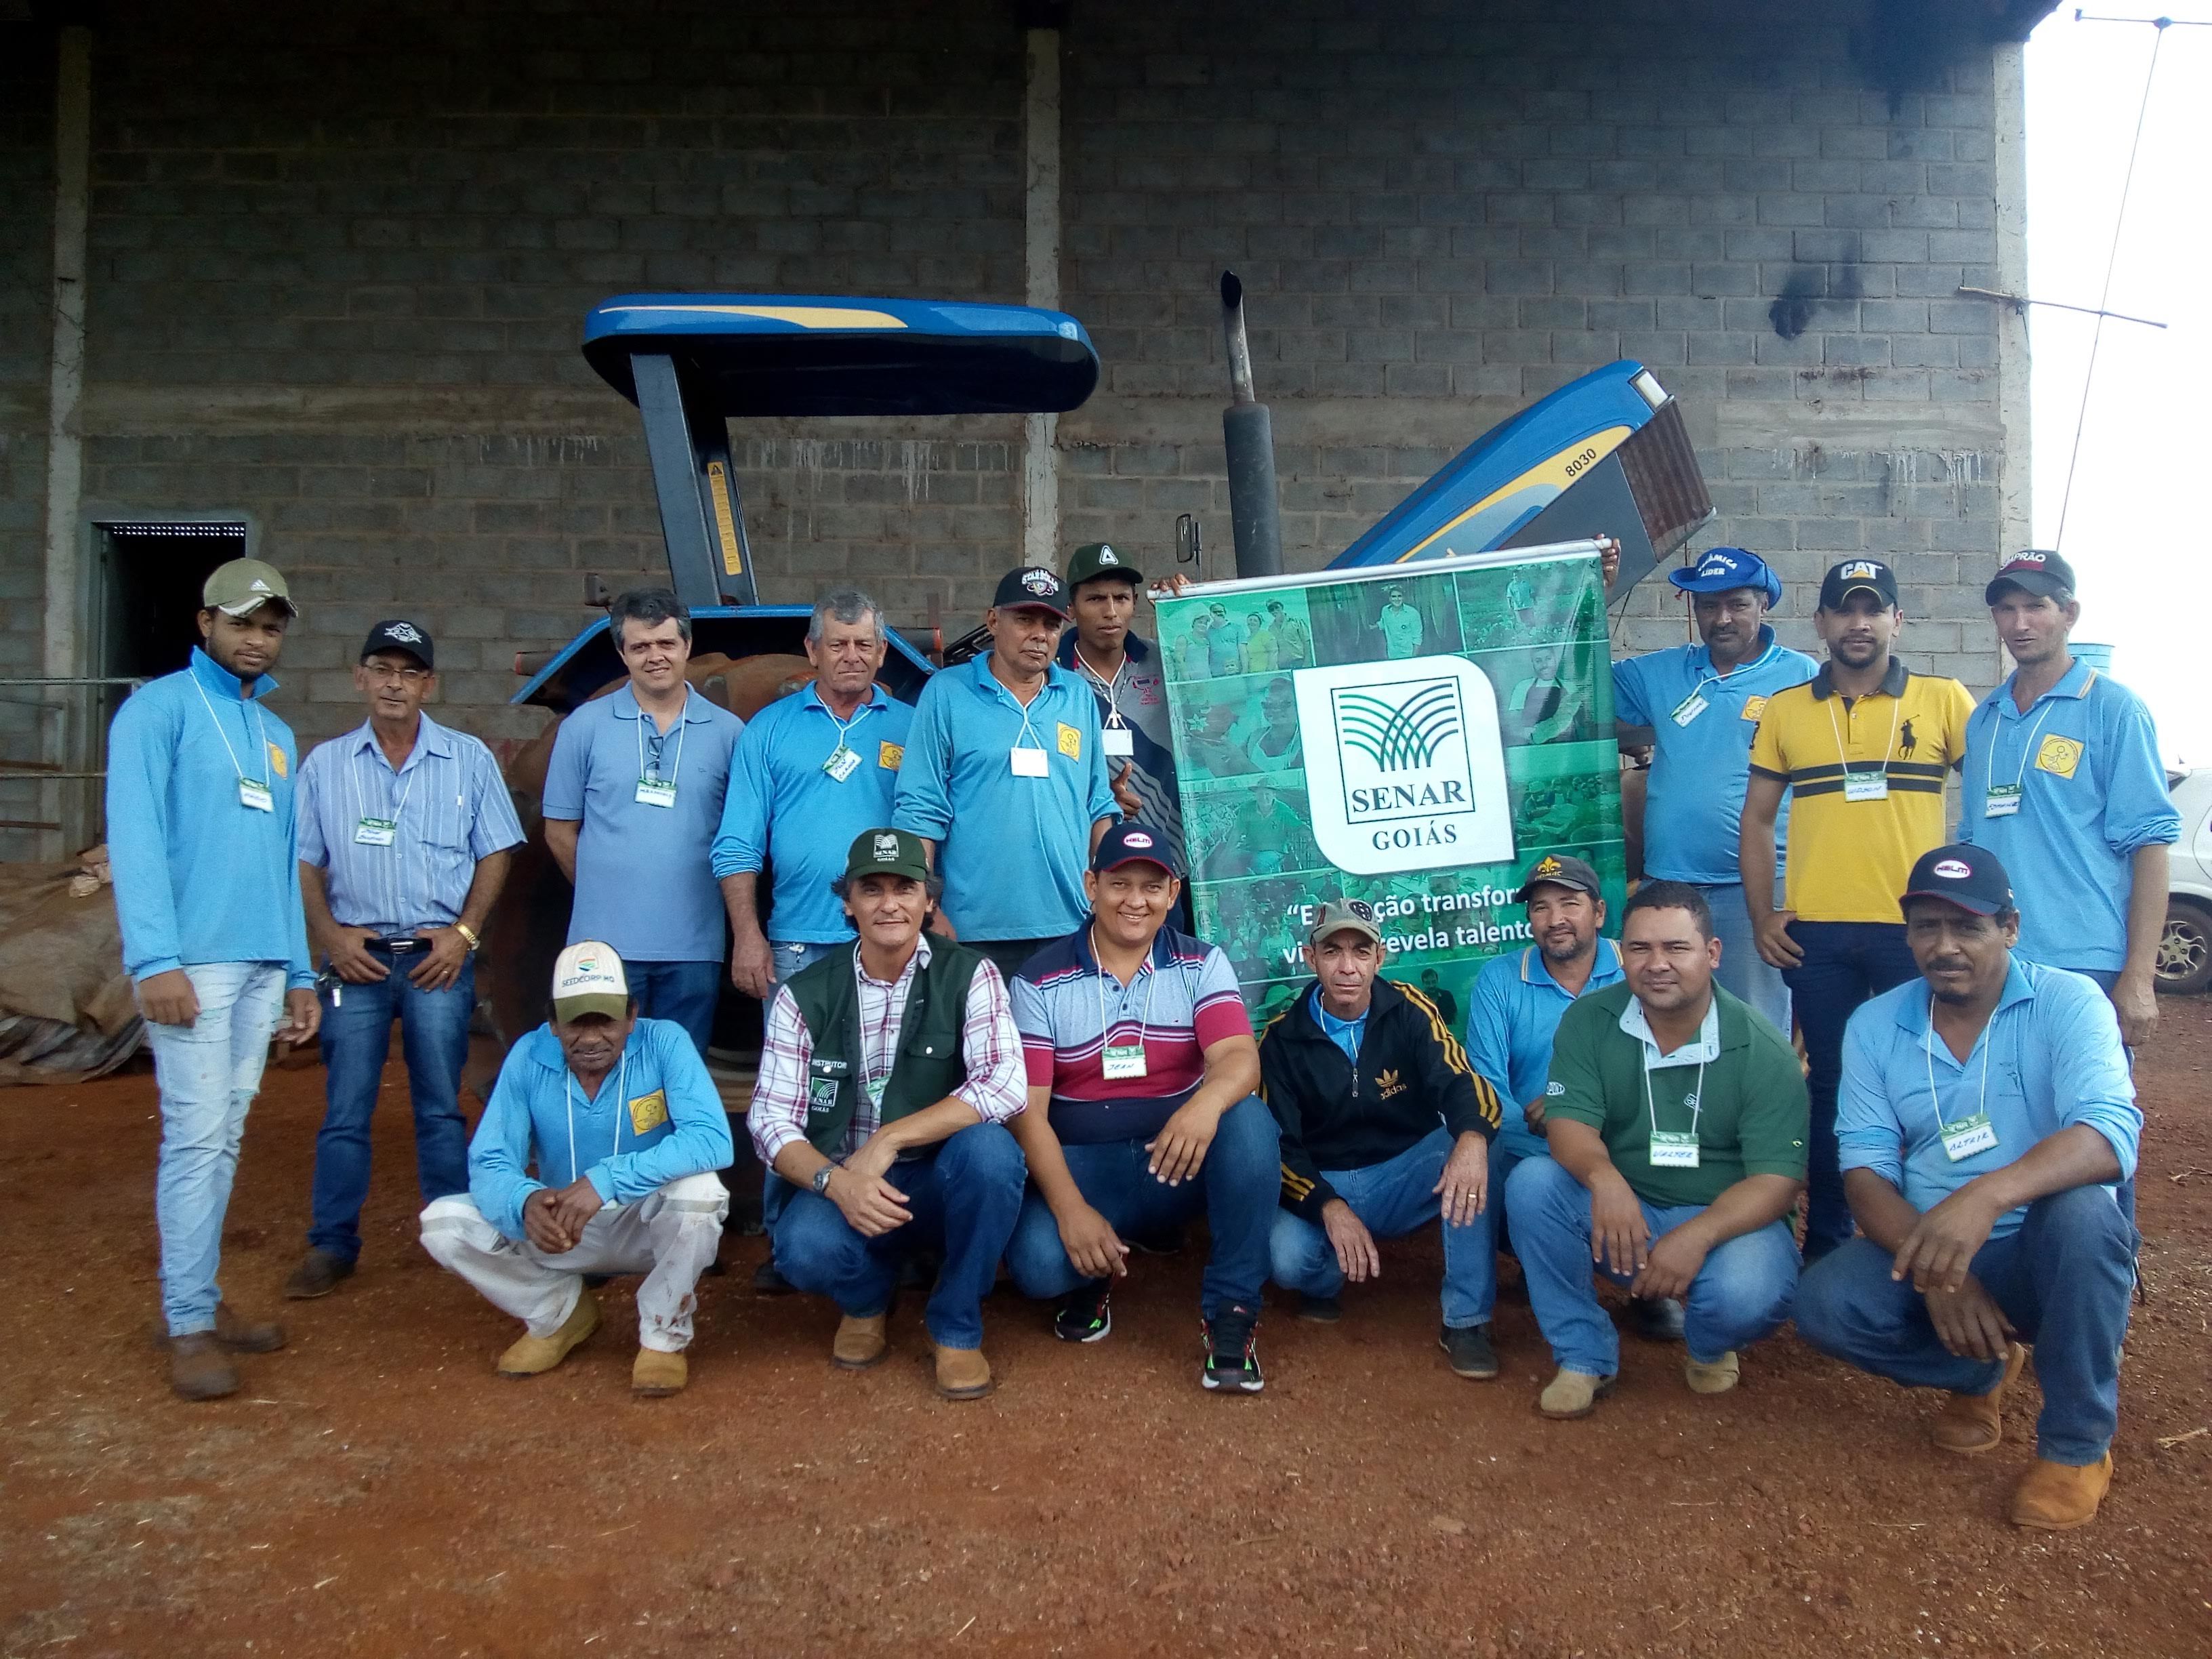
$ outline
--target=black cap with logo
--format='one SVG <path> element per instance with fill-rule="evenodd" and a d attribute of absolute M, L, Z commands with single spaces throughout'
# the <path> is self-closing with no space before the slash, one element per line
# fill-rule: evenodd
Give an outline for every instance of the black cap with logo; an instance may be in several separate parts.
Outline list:
<path fill-rule="evenodd" d="M 1547 854 L 1528 869 L 1522 885 L 1514 896 L 1514 902 L 1526 903 L 1539 885 L 1551 884 L 1595 896 L 1601 895 L 1601 881 L 1594 869 L 1586 862 L 1571 855 Z"/>
<path fill-rule="evenodd" d="M 1954 844 L 1938 848 L 1923 855 L 1912 868 L 1902 899 L 1927 898 L 1942 901 L 1976 915 L 1988 916 L 2015 907 L 2009 877 L 1996 857 L 1989 849 L 1968 844 Z"/>
<path fill-rule="evenodd" d="M 1838 611 L 1852 592 L 1863 589 L 1871 592 L 1886 606 L 1895 607 L 1899 600 L 1895 575 L 1888 565 L 1878 560 L 1858 558 L 1838 562 L 1826 574 L 1820 592 L 1819 608 L 1828 611 Z"/>
<path fill-rule="evenodd" d="M 2008 586 L 2015 586 L 2033 595 L 2054 598 L 2075 592 L 2075 578 L 2070 564 L 2056 550 L 2024 550 L 2006 562 L 1985 589 L 1985 604 L 1994 607 Z"/>
<path fill-rule="evenodd" d="M 1115 824 L 1103 834 L 1092 856 L 1090 868 L 1095 873 L 1103 873 L 1132 862 L 1149 862 L 1163 868 L 1172 877 L 1181 877 L 1171 839 L 1163 832 L 1140 823 L 1125 820 Z"/>
<path fill-rule="evenodd" d="M 402 618 L 380 622 L 372 629 L 360 653 L 360 660 L 364 661 L 372 655 L 386 652 L 401 653 L 414 656 L 425 669 L 434 670 L 434 644 L 429 635 L 415 624 Z"/>
<path fill-rule="evenodd" d="M 1070 615 L 1067 591 L 1058 574 L 1042 566 L 1024 566 L 1010 571 L 999 581 L 992 604 L 994 609 L 1036 608 L 1049 611 L 1066 619 Z"/>

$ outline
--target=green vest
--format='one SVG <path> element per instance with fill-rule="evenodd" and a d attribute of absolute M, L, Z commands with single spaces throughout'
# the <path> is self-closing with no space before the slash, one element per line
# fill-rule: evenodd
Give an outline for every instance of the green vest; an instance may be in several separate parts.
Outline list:
<path fill-rule="evenodd" d="M 880 1121 L 885 1124 L 942 1101 L 967 1078 L 963 1030 L 969 988 L 983 958 L 978 952 L 940 938 L 931 939 L 929 962 L 916 966 L 903 1006 L 897 1049 L 881 1099 Z M 830 1157 L 842 1144 L 860 1099 L 863 1073 L 854 949 L 847 946 L 817 962 L 786 981 L 812 1047 L 808 1075 L 806 1139 Z"/>

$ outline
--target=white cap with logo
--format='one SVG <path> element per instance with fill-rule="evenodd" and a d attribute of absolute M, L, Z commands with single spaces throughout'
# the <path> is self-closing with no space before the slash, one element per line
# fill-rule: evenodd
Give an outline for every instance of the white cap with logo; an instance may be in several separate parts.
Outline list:
<path fill-rule="evenodd" d="M 587 1014 L 599 1014 L 619 1020 L 628 1011 L 629 999 L 623 963 L 613 948 L 601 941 L 584 941 L 568 946 L 556 958 L 551 987 L 555 1020 L 565 1024 Z"/>

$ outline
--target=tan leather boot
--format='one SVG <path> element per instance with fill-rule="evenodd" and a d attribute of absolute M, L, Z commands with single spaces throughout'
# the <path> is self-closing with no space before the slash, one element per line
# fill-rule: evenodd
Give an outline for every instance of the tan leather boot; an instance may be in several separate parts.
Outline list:
<path fill-rule="evenodd" d="M 2114 1462 L 2109 1451 L 2096 1463 L 2078 1468 L 2039 1458 L 2022 1477 L 2015 1490 L 2011 1511 L 2011 1520 L 2020 1527 L 2046 1530 L 2065 1530 L 2078 1528 L 2094 1519 L 2110 1484 Z"/>
<path fill-rule="evenodd" d="M 634 1394 L 643 1398 L 665 1397 L 681 1392 L 688 1382 L 688 1364 L 684 1354 L 641 1347 L 633 1367 L 632 1386 Z"/>
<path fill-rule="evenodd" d="M 167 1340 L 173 1390 L 182 1398 L 196 1401 L 222 1397 L 236 1392 L 241 1384 L 239 1374 L 213 1333 L 202 1332 Z"/>
<path fill-rule="evenodd" d="M 1931 1439 L 1938 1448 L 1961 1455 L 1980 1455 L 1996 1448 L 2002 1440 L 2001 1401 L 2007 1389 L 2019 1377 L 2027 1360 L 2027 1347 L 2015 1342 L 2010 1346 L 2001 1379 L 1994 1389 L 1980 1395 L 1951 1393 L 1930 1427 Z"/>
<path fill-rule="evenodd" d="M 955 1349 L 939 1345 L 935 1346 L 936 1389 L 940 1395 L 949 1400 L 969 1400 L 981 1398 L 993 1391 L 994 1383 L 988 1363 L 980 1349 Z"/>
<path fill-rule="evenodd" d="M 865 1370 L 880 1362 L 887 1351 L 888 1312 L 864 1318 L 848 1316 L 842 1318 L 833 1344 L 833 1363 L 842 1369 Z"/>
<path fill-rule="evenodd" d="M 507 1349 L 497 1363 L 497 1373 L 513 1379 L 538 1375 L 553 1369 L 598 1328 L 601 1315 L 595 1297 L 588 1291 L 582 1291 L 570 1316 L 556 1332 L 543 1338 L 526 1334 Z"/>
<path fill-rule="evenodd" d="M 1568 1420 L 1589 1416 L 1593 1410 L 1596 1401 L 1612 1391 L 1614 1378 L 1590 1375 L 1561 1368 L 1540 1395 L 1537 1404 L 1540 1415 L 1557 1420 Z"/>

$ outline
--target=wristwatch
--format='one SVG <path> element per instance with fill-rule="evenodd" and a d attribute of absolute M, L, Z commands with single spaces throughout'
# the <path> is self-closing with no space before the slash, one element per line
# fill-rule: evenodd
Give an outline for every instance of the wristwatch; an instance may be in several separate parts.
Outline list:
<path fill-rule="evenodd" d="M 817 1195 L 826 1197 L 828 1186 L 833 1174 L 839 1166 L 833 1162 L 825 1162 L 815 1173 L 811 1179 L 811 1188 Z"/>

